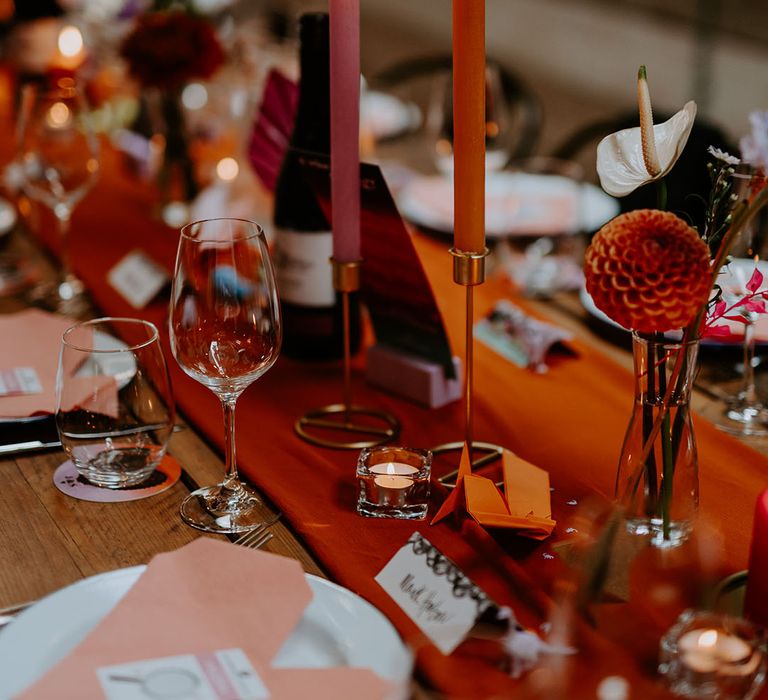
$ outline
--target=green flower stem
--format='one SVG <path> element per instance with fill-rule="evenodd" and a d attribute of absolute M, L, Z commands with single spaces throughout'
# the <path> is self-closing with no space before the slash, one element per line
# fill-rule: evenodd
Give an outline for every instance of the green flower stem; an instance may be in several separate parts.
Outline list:
<path fill-rule="evenodd" d="M 656 372 L 656 365 L 655 348 L 651 335 L 646 338 L 648 350 L 647 354 L 649 365 L 646 369 L 646 378 L 647 384 L 645 397 L 640 397 L 643 404 L 642 413 L 643 424 L 642 428 L 644 437 L 652 430 L 654 418 L 652 401 L 648 400 L 656 394 L 655 382 Z M 656 475 L 656 462 L 654 453 L 651 451 L 643 462 L 645 464 L 647 492 L 646 505 L 646 510 L 655 510 L 658 497 L 658 485 Z"/>
<path fill-rule="evenodd" d="M 668 195 L 667 185 L 665 179 L 663 178 L 657 181 L 657 208 L 663 211 L 665 211 L 667 207 Z"/>
<path fill-rule="evenodd" d="M 662 483 L 661 506 L 662 524 L 663 538 L 667 541 L 670 537 L 671 525 L 670 508 L 673 492 L 673 480 L 675 468 L 675 464 L 672 446 L 671 429 L 669 411 L 664 409 L 663 416 L 661 433 L 663 458 L 662 475 Z"/>

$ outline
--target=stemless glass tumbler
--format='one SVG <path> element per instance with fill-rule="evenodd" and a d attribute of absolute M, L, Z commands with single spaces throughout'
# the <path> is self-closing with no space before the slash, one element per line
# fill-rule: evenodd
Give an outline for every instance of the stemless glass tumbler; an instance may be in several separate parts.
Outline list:
<path fill-rule="evenodd" d="M 221 401 L 225 425 L 226 474 L 222 483 L 196 490 L 181 505 L 181 517 L 193 527 L 209 532 L 224 533 L 242 532 L 272 521 L 274 516 L 251 489 L 238 479 L 235 444 L 235 405 L 240 394 L 274 364 L 281 346 L 281 316 L 274 273 L 263 231 L 257 224 L 244 220 L 223 218 L 190 223 L 181 230 L 171 297 L 169 327 L 172 352 L 180 366 L 187 374 L 213 391 Z"/>
<path fill-rule="evenodd" d="M 147 479 L 164 457 L 174 422 L 174 407 L 167 370 L 156 327 L 149 322 L 125 318 L 102 318 L 73 325 L 63 335 L 56 384 L 57 401 L 56 422 L 63 447 L 82 477 L 99 486 L 114 488 L 133 486 Z"/>

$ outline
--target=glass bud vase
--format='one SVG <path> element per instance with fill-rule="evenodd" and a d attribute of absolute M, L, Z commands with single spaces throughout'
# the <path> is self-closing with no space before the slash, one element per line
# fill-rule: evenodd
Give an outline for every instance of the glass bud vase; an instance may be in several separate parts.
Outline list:
<path fill-rule="evenodd" d="M 690 395 L 697 367 L 699 340 L 682 343 L 633 333 L 633 351 L 635 378 L 634 406 L 620 456 L 616 485 L 616 497 L 625 509 L 628 531 L 633 534 L 650 537 L 651 544 L 658 547 L 674 547 L 684 542 L 691 533 L 699 499 L 697 451 L 690 410 Z M 665 397 L 670 386 L 669 398 L 665 408 Z"/>

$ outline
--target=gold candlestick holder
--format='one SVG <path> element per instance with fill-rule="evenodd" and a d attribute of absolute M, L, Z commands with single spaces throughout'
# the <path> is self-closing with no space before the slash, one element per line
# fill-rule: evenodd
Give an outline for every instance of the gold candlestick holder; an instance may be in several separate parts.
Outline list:
<path fill-rule="evenodd" d="M 350 294 L 360 289 L 360 271 L 361 261 L 341 262 L 331 258 L 334 289 L 341 293 L 342 309 L 344 354 L 343 367 L 343 403 L 324 406 L 307 412 L 297 420 L 294 426 L 295 432 L 304 440 L 317 446 L 340 449 L 360 449 L 384 444 L 393 440 L 399 435 L 401 426 L 396 417 L 383 410 L 355 405 L 352 401 L 351 366 Z M 336 439 L 328 436 L 341 433 L 361 435 L 364 439 L 352 440 Z"/>
<path fill-rule="evenodd" d="M 464 441 L 446 443 L 430 448 L 434 455 L 456 451 L 460 452 L 466 443 L 473 468 L 479 468 L 500 458 L 504 449 L 496 444 L 473 440 L 473 354 L 474 340 L 473 336 L 474 316 L 474 287 L 485 282 L 485 261 L 489 251 L 485 247 L 482 253 L 462 251 L 452 247 L 449 252 L 453 257 L 453 278 L 455 283 L 464 286 L 466 291 L 465 369 L 465 389 L 464 393 L 465 413 L 465 432 Z M 457 469 L 438 478 L 439 482 L 449 488 L 453 488 L 458 471 Z"/>

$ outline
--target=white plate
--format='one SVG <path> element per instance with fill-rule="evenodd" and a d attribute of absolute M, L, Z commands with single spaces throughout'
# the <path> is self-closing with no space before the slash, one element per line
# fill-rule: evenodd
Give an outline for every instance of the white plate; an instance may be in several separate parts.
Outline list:
<path fill-rule="evenodd" d="M 129 346 L 121 340 L 101 331 L 93 331 L 93 350 L 99 351 L 89 355 L 87 360 L 79 367 L 75 375 L 79 377 L 98 375 L 113 376 L 119 390 L 128 385 L 136 373 L 137 368 L 135 359 L 132 353 L 124 352 Z"/>
<path fill-rule="evenodd" d="M 490 239 L 517 236 L 539 236 L 568 234 L 596 230 L 619 212 L 619 202 L 591 184 L 579 183 L 563 176 L 532 174 L 517 172 L 491 172 L 486 175 L 486 234 Z M 406 184 L 397 197 L 397 204 L 403 216 L 415 224 L 440 232 L 451 233 L 453 229 L 453 184 L 451 178 L 437 175 L 416 178 Z"/>
<path fill-rule="evenodd" d="M 734 259 L 728 266 L 724 267 L 719 276 L 719 282 L 723 290 L 725 301 L 730 305 L 736 298 L 733 294 L 743 295 L 746 282 L 750 279 L 755 267 L 754 259 Z M 581 303 L 587 312 L 597 319 L 621 330 L 628 330 L 611 319 L 595 305 L 594 300 L 583 285 L 579 293 Z M 714 346 L 732 345 L 743 337 L 743 324 L 724 320 L 718 323 L 729 327 L 733 335 L 730 340 L 715 336 L 702 338 L 702 344 Z M 768 343 L 768 315 L 760 315 L 755 322 L 755 340 L 759 343 Z M 760 260 L 758 264 L 758 268 L 765 278 L 763 287 L 768 286 L 768 261 Z"/>
<path fill-rule="evenodd" d="M 315 596 L 297 626 L 274 660 L 274 665 L 285 668 L 300 667 L 322 668 L 337 666 L 369 667 L 382 677 L 393 682 L 401 692 L 397 697 L 407 698 L 412 657 L 388 620 L 374 607 L 348 590 L 323 579 L 307 574 L 306 578 Z M 145 570 L 146 566 L 135 566 L 86 578 L 51 594 L 32 606 L 6 627 L 0 634 L 0 700 L 7 700 L 21 692 L 67 654 L 110 612 Z"/>
<path fill-rule="evenodd" d="M 417 129 L 421 122 L 421 113 L 416 104 L 405 102 L 391 94 L 367 90 L 361 93 L 361 127 L 366 129 L 378 140 L 389 138 Z"/>

